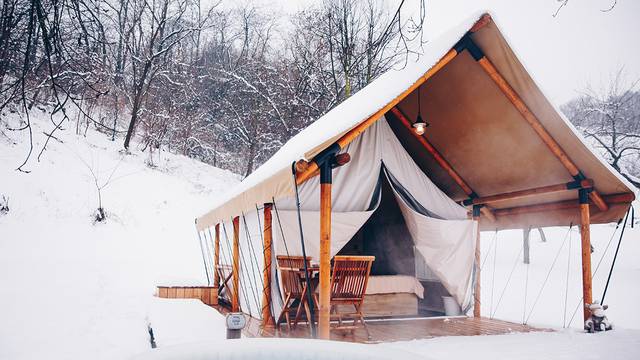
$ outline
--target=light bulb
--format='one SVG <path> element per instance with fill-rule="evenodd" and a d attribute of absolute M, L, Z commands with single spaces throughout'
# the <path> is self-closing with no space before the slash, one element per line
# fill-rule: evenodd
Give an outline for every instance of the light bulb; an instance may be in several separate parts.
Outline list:
<path fill-rule="evenodd" d="M 413 125 L 415 133 L 419 135 L 423 135 L 424 133 L 426 128 L 426 124 L 424 123 L 414 123 Z"/>

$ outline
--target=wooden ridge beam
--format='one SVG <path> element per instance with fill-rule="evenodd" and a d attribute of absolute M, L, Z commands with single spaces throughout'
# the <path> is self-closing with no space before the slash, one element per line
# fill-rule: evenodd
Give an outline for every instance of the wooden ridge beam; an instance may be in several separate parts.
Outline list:
<path fill-rule="evenodd" d="M 560 192 L 579 189 L 591 189 L 593 186 L 593 181 L 590 179 L 585 179 L 581 181 L 576 181 L 552 185 L 534 188 L 487 196 L 472 198 L 464 201 L 464 205 L 477 205 L 497 202 L 518 199 L 538 195 Z"/>
<path fill-rule="evenodd" d="M 531 111 L 517 93 L 500 73 L 494 65 L 481 51 L 468 36 L 465 45 L 481 67 L 488 75 L 517 110 L 532 128 L 543 142 L 550 150 L 574 178 L 576 180 L 580 180 L 584 179 L 584 175 L 561 147 L 549 133 L 535 115 Z M 608 207 L 607 203 L 595 189 L 588 195 L 600 211 L 607 211 Z"/>
<path fill-rule="evenodd" d="M 343 149 L 357 137 L 361 134 L 391 109 L 399 103 L 409 94 L 415 90 L 441 69 L 458 55 L 456 49 L 451 49 L 432 67 L 414 83 L 407 89 L 394 99 L 365 120 L 339 138 L 336 143 L 340 149 Z M 296 172 L 296 183 L 299 185 L 318 174 L 319 172 L 318 164 L 313 161 L 303 162 L 307 164 L 302 164 L 299 166 L 305 170 Z"/>
<path fill-rule="evenodd" d="M 434 65 L 414 83 L 407 89 L 394 99 L 365 120 L 349 131 L 340 138 L 336 142 L 340 149 L 344 148 L 358 136 L 390 110 L 400 103 L 404 98 L 415 90 L 455 58 L 460 53 L 456 48 L 452 48 Z M 298 162 L 303 169 L 298 169 L 298 164 L 296 164 L 296 183 L 299 185 L 311 178 L 319 174 L 319 169 L 318 164 L 313 161 L 306 161 L 302 160 Z M 492 20 L 490 14 L 483 14 L 474 24 L 469 31 L 471 33 L 477 32 L 490 23 Z"/>
<path fill-rule="evenodd" d="M 577 201 L 575 199 L 571 200 L 540 204 L 509 208 L 499 209 L 495 209 L 494 212 L 496 216 L 501 216 L 518 215 L 531 213 L 551 211 L 553 210 L 576 209 L 580 206 Z M 621 194 L 606 195 L 602 198 L 609 204 L 619 204 L 630 203 L 635 199 L 635 195 L 632 193 L 619 193 Z"/>
<path fill-rule="evenodd" d="M 399 108 L 395 107 L 391 109 L 392 114 L 398 118 L 398 119 L 420 143 L 434 159 L 449 175 L 460 187 L 465 193 L 467 195 L 473 198 L 477 197 L 476 193 L 473 190 L 434 146 L 423 136 L 418 134 L 413 131 L 411 122 L 410 121 Z M 480 211 L 491 221 L 495 221 L 496 219 L 492 211 L 489 207 L 483 206 Z"/>

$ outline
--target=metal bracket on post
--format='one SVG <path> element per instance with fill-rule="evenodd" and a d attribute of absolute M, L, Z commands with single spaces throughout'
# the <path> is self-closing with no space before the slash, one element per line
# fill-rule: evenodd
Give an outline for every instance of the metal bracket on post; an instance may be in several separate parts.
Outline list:
<path fill-rule="evenodd" d="M 473 206 L 472 215 L 474 219 L 478 219 L 479 218 L 481 213 L 481 208 L 484 206 L 482 205 L 475 205 Z"/>
<path fill-rule="evenodd" d="M 579 198 L 579 204 L 588 204 L 589 202 L 589 194 L 592 190 L 592 188 L 586 189 L 588 188 L 581 188 L 578 190 Z"/>

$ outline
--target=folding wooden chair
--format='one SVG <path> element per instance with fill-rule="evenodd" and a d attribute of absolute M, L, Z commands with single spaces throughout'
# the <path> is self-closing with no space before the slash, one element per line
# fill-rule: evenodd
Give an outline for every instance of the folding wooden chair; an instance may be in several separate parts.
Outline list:
<path fill-rule="evenodd" d="M 306 310 L 307 319 L 311 320 L 310 312 L 308 303 L 301 298 L 305 295 L 305 289 L 306 285 L 301 280 L 301 276 L 304 275 L 305 258 L 301 256 L 276 256 L 281 279 L 281 284 L 285 297 L 283 308 L 276 323 L 277 327 L 282 321 L 284 317 L 287 322 L 288 329 L 291 330 L 291 326 L 290 311 L 295 308 L 296 310 L 296 315 L 293 322 L 294 326 L 297 325 L 297 321 L 302 309 Z M 310 268 L 311 257 L 306 257 L 307 268 Z M 292 305 L 297 302 L 297 309 Z"/>
<path fill-rule="evenodd" d="M 335 256 L 331 281 L 331 311 L 338 321 L 338 325 L 335 329 L 346 329 L 351 330 L 355 329 L 358 321 L 360 321 L 366 332 L 368 337 L 371 338 L 363 317 L 362 309 L 369 276 L 375 256 Z M 338 305 L 353 305 L 356 310 L 352 313 L 345 313 L 338 311 Z M 347 326 L 343 325 L 344 316 L 353 319 L 353 326 Z"/>
<path fill-rule="evenodd" d="M 222 297 L 224 295 L 228 296 L 226 300 L 230 301 L 230 297 L 232 293 L 231 285 L 230 281 L 233 275 L 233 269 L 231 265 L 218 264 L 215 269 L 218 274 L 220 280 L 218 290 L 218 297 Z"/>

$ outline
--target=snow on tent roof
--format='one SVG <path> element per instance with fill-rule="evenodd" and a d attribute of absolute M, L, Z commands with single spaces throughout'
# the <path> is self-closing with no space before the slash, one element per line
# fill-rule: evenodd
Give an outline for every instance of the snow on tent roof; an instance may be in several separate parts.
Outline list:
<path fill-rule="evenodd" d="M 309 160 L 354 128 L 389 105 L 396 105 L 407 114 L 415 115 L 415 96 L 410 104 L 406 100 L 415 95 L 405 93 L 431 70 L 475 24 L 483 22 L 484 27 L 474 35 L 474 40 L 500 70 L 547 129 L 589 178 L 596 180 L 596 187 L 605 194 L 632 193 L 632 187 L 601 159 L 588 148 L 572 126 L 545 97 L 511 49 L 489 14 L 476 14 L 424 46 L 424 56 L 400 70 L 390 70 L 324 115 L 288 141 L 278 152 L 228 193 L 206 214 L 196 219 L 197 228 L 201 230 L 255 208 L 256 204 L 262 204 L 294 195 L 292 164 L 300 159 Z M 439 84 L 436 89 L 445 97 L 446 105 L 431 112 L 445 118 L 453 116 L 442 109 L 464 112 L 484 103 L 479 109 L 490 115 L 495 123 L 510 124 L 489 143 L 508 143 L 510 137 L 517 138 L 518 134 L 531 130 L 514 110 L 512 104 L 507 107 L 503 95 L 490 97 L 496 86 L 486 83 L 486 73 L 478 82 L 487 86 L 475 94 L 474 100 L 463 103 L 463 94 L 451 93 L 474 87 L 466 78 L 473 78 L 472 65 L 462 63 L 470 56 L 458 56 L 425 83 L 428 93 L 438 81 L 437 77 L 451 77 L 462 85 L 452 91 L 449 84 Z M 469 172 L 469 182 L 480 195 L 490 195 L 540 186 L 525 170 L 506 166 L 487 173 L 505 175 L 502 182 L 483 175 L 473 156 L 467 153 L 457 154 L 452 149 L 452 159 L 461 158 L 458 172 Z M 531 148 L 520 157 L 531 163 L 538 162 L 550 173 L 547 180 L 567 179 L 568 174 L 546 150 L 535 147 L 541 144 L 532 132 L 529 140 Z M 460 190 L 448 180 L 436 181 L 444 176 L 441 169 L 432 168 L 420 158 L 413 158 L 452 199 L 463 200 Z M 467 129 L 450 129 L 438 135 L 446 146 L 438 149 L 446 153 L 450 147 L 459 149 L 465 146 L 448 145 L 460 140 L 457 135 L 470 128 L 477 133 L 487 130 L 475 122 L 463 124 Z M 608 222 L 618 218 L 628 207 L 628 203 L 608 214 L 594 217 L 593 222 Z M 411 148 L 411 138 L 400 131 L 397 135 L 410 152 L 420 152 Z M 564 214 L 556 218 L 557 224 L 568 224 L 575 214 Z M 529 220 L 523 218 L 500 226 L 511 227 Z M 490 156 L 497 165 L 502 161 L 498 152 Z M 567 200 L 561 196 L 557 198 L 542 197 L 543 200 Z M 499 152 L 506 153 L 517 150 L 499 148 Z M 428 131 L 437 130 L 437 124 L 432 124 Z M 510 205 L 530 205 L 525 202 Z M 538 219 L 540 225 L 548 224 Z M 456 71 L 461 75 L 456 79 Z"/>

